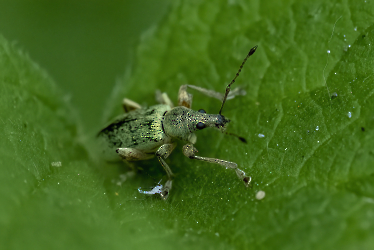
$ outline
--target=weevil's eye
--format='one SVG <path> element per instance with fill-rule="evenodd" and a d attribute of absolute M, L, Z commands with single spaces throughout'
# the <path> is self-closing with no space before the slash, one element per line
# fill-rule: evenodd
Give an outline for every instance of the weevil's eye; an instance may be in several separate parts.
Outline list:
<path fill-rule="evenodd" d="M 200 122 L 198 124 L 197 122 L 196 128 L 200 130 L 200 129 L 204 129 L 206 127 L 204 123 Z"/>
<path fill-rule="evenodd" d="M 197 111 L 201 113 L 205 113 L 207 112 L 203 109 L 199 109 L 201 110 L 199 110 Z"/>

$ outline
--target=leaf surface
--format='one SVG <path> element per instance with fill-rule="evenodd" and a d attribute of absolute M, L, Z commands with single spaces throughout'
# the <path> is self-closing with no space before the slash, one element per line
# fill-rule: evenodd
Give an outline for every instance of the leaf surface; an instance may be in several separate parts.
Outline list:
<path fill-rule="evenodd" d="M 123 164 L 103 164 L 93 156 L 92 145 L 86 141 L 74 112 L 45 72 L 1 37 L 0 44 L 0 77 L 1 169 L 0 210 L 1 240 L 8 248 L 22 248 L 33 245 L 43 248 L 87 248 L 172 249 L 178 248 L 217 249 L 317 249 L 373 249 L 374 213 L 374 124 L 373 73 L 374 7 L 371 2 L 333 1 L 252 2 L 238 1 L 176 1 L 165 19 L 145 34 L 138 48 L 134 65 L 118 83 L 109 99 L 103 121 L 121 113 L 120 100 L 125 96 L 145 105 L 152 105 L 156 88 L 168 93 L 175 103 L 179 85 L 188 83 L 223 92 L 226 84 L 230 82 L 249 49 L 255 45 L 259 46 L 255 54 L 248 60 L 235 84 L 246 87 L 247 95 L 227 101 L 223 113 L 231 122 L 228 131 L 247 138 L 248 144 L 213 130 L 204 130 L 197 134 L 199 155 L 233 161 L 252 176 L 253 189 L 246 189 L 233 172 L 218 166 L 185 158 L 178 147 L 167 160 L 176 176 L 168 202 L 139 194 L 137 188 L 155 185 L 165 174 L 157 161 L 140 162 L 141 173 L 133 176 Z M 203 108 L 209 113 L 217 113 L 221 104 L 192 91 L 194 95 L 193 109 Z M 265 198 L 257 201 L 256 192 L 265 191 Z"/>

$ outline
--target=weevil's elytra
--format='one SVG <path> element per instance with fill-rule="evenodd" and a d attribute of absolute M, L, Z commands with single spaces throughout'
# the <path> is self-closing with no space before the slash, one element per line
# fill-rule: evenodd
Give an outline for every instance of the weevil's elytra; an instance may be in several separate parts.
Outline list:
<path fill-rule="evenodd" d="M 135 102 L 125 98 L 123 101 L 123 106 L 126 113 L 118 117 L 109 125 L 99 132 L 98 137 L 101 142 L 104 157 L 108 160 L 112 160 L 121 159 L 125 161 L 132 161 L 152 159 L 155 155 L 167 173 L 168 179 L 164 185 L 158 184 L 155 188 L 150 191 L 143 191 L 139 188 L 139 192 L 146 194 L 160 194 L 161 198 L 167 200 L 172 186 L 172 180 L 173 174 L 169 166 L 165 160 L 171 153 L 175 149 L 177 140 L 181 140 L 187 142 L 183 147 L 183 154 L 190 159 L 200 160 L 221 165 L 227 168 L 234 169 L 239 179 L 248 187 L 251 181 L 251 177 L 237 167 L 236 163 L 224 160 L 199 156 L 195 155 L 198 152 L 194 145 L 197 139 L 195 132 L 209 127 L 215 128 L 224 133 L 230 120 L 225 117 L 221 114 L 226 100 L 232 99 L 236 96 L 246 94 L 242 89 L 238 88 L 231 91 L 231 85 L 235 82 L 248 58 L 256 51 L 257 45 L 248 52 L 233 80 L 227 86 L 224 94 L 192 85 L 182 85 L 179 90 L 178 97 L 178 106 L 174 107 L 166 93 L 156 92 L 156 98 L 161 104 L 147 108 L 143 108 Z M 218 114 L 208 114 L 202 109 L 196 111 L 191 109 L 192 99 L 192 94 L 187 93 L 187 88 L 192 88 L 210 97 L 213 97 L 222 101 L 221 107 Z M 239 137 L 240 140 L 245 142 L 245 138 Z"/>

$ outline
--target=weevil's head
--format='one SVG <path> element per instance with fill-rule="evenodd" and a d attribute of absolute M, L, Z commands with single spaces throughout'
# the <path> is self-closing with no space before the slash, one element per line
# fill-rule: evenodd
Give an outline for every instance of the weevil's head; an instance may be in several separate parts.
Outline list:
<path fill-rule="evenodd" d="M 164 117 L 163 126 L 165 134 L 170 137 L 194 143 L 194 132 L 205 128 L 212 127 L 217 129 L 224 133 L 230 120 L 219 114 L 208 114 L 203 110 L 195 111 L 182 106 L 178 106 L 169 111 L 165 113 Z"/>

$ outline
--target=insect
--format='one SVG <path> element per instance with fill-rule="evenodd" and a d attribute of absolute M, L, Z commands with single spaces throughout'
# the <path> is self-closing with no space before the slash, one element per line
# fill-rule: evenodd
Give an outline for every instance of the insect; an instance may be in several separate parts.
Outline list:
<path fill-rule="evenodd" d="M 194 132 L 205 128 L 212 127 L 224 132 L 230 120 L 221 115 L 226 100 L 231 99 L 238 95 L 242 94 L 239 88 L 231 90 L 231 85 L 234 83 L 248 58 L 256 51 L 257 47 L 255 45 L 249 52 L 243 61 L 238 71 L 232 81 L 227 85 L 225 94 L 220 93 L 193 85 L 182 85 L 179 90 L 178 95 L 178 106 L 175 107 L 169 98 L 166 93 L 156 92 L 156 98 L 161 104 L 147 108 L 143 108 L 137 103 L 126 98 L 123 100 L 124 114 L 116 118 L 111 124 L 100 131 L 97 135 L 101 141 L 104 155 L 107 159 L 121 159 L 125 161 L 134 161 L 151 159 L 156 156 L 166 172 L 168 179 L 163 186 L 159 184 L 147 194 L 152 194 L 159 193 L 164 201 L 168 198 L 172 185 L 172 180 L 173 174 L 169 166 L 165 160 L 175 148 L 179 139 L 188 143 L 183 146 L 183 153 L 186 157 L 197 160 L 218 164 L 229 169 L 235 170 L 238 178 L 248 187 L 252 178 L 239 168 L 236 163 L 220 159 L 197 156 L 197 150 L 194 146 L 197 138 Z M 196 111 L 191 109 L 192 101 L 192 94 L 187 93 L 187 88 L 194 89 L 210 97 L 216 98 L 222 101 L 221 107 L 218 114 L 208 114 L 203 110 Z"/>
<path fill-rule="evenodd" d="M 160 184 L 162 180 L 160 180 L 155 187 L 154 187 L 149 191 L 144 191 L 140 189 L 142 188 L 138 188 L 138 192 L 143 194 L 152 195 L 157 194 L 155 193 L 161 194 L 162 192 L 163 186 L 164 185 Z"/>

